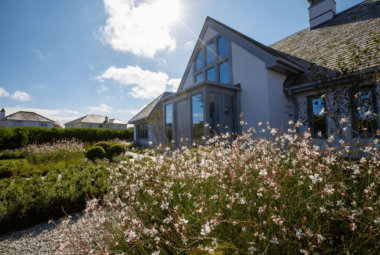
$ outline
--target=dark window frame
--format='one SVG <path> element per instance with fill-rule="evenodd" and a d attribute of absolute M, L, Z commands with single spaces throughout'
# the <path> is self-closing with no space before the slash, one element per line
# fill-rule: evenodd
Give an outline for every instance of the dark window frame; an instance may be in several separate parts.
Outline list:
<path fill-rule="evenodd" d="M 148 138 L 148 124 L 144 123 L 145 124 L 141 124 L 137 125 L 137 138 L 140 140 L 147 140 Z"/>
<path fill-rule="evenodd" d="M 307 97 L 307 105 L 308 121 L 308 125 L 310 129 L 311 134 L 313 138 L 322 139 L 327 139 L 329 133 L 328 124 L 328 119 L 326 114 L 324 115 L 325 119 L 325 131 L 326 133 L 321 136 L 314 132 L 314 112 L 312 100 L 315 99 L 322 99 L 325 107 L 324 108 L 326 107 L 326 102 L 325 98 L 321 98 L 321 95 L 312 95 Z"/>

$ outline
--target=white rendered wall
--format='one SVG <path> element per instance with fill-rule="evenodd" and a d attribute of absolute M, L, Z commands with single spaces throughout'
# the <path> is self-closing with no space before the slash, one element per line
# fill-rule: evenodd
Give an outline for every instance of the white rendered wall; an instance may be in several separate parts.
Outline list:
<path fill-rule="evenodd" d="M 249 127 L 254 126 L 257 131 L 257 121 L 270 121 L 269 93 L 268 88 L 268 76 L 266 67 L 264 62 L 244 49 L 233 42 L 232 43 L 232 58 L 233 78 L 234 84 L 241 84 L 242 91 L 241 92 L 241 111 L 243 114 L 243 121 L 250 123 L 246 126 Z"/>
<path fill-rule="evenodd" d="M 206 42 L 218 34 L 218 32 L 213 29 L 209 27 L 208 27 L 205 34 L 203 38 L 203 42 Z"/>

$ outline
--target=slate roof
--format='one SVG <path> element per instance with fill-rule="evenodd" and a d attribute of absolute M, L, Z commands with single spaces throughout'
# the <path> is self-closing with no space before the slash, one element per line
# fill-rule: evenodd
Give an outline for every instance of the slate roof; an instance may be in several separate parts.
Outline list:
<path fill-rule="evenodd" d="M 164 92 L 151 103 L 143 109 L 128 122 L 128 124 L 133 124 L 137 121 L 143 120 L 149 117 L 153 110 L 159 108 L 160 106 L 159 101 L 163 98 L 173 93 L 171 92 Z"/>
<path fill-rule="evenodd" d="M 14 113 L 5 117 L 2 121 L 8 121 L 6 120 L 15 121 L 24 121 L 43 122 L 49 122 L 53 123 L 54 121 L 38 114 L 33 112 L 20 111 L 15 113 Z"/>
<path fill-rule="evenodd" d="M 373 37 L 368 34 L 373 31 L 380 35 L 380 0 L 367 0 L 343 12 L 336 14 L 334 18 L 318 26 L 311 29 L 307 28 L 299 32 L 269 46 L 269 47 L 300 65 L 306 70 L 310 68 L 313 63 L 320 67 L 327 67 L 332 73 L 336 65 L 339 55 L 346 56 L 342 48 L 347 39 L 351 39 L 356 45 L 364 46 L 367 40 Z M 304 84 L 312 81 L 311 73 L 307 71 L 299 77 L 299 84 Z M 294 85 L 295 77 L 290 77 L 285 82 L 284 87 L 289 87 Z M 325 63 L 318 58 L 321 57 L 327 62 Z"/>
<path fill-rule="evenodd" d="M 101 124 L 105 123 L 105 117 L 98 115 L 90 114 L 85 116 L 69 122 L 64 124 L 65 125 L 72 124 L 89 123 L 97 124 Z"/>

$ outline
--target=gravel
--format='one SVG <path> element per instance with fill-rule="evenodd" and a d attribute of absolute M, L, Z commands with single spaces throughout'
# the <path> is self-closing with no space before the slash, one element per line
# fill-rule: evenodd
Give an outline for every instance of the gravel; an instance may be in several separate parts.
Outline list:
<path fill-rule="evenodd" d="M 39 255 L 46 254 L 55 254 L 57 250 L 53 249 L 55 244 L 55 240 L 59 239 L 61 234 L 57 229 L 56 223 L 58 225 L 62 222 L 56 219 L 55 224 L 49 223 L 40 224 L 33 227 L 16 232 L 0 237 L 0 254 L 13 255 L 28 255 L 35 254 Z M 73 215 L 71 219 L 75 221 L 78 217 Z"/>

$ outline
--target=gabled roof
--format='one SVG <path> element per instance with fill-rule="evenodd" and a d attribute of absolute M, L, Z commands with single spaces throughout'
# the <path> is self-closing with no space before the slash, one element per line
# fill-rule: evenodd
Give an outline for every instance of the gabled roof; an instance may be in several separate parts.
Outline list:
<path fill-rule="evenodd" d="M 24 121 L 43 122 L 49 122 L 53 123 L 54 121 L 38 114 L 33 112 L 20 111 L 18 112 L 17 112 L 7 116 L 3 119 L 0 121 L 8 121 L 6 120 L 15 121 Z"/>
<path fill-rule="evenodd" d="M 116 119 L 108 119 L 110 120 L 106 123 L 109 124 L 125 124 L 126 126 L 127 123 L 123 121 Z"/>
<path fill-rule="evenodd" d="M 105 122 L 105 117 L 98 115 L 90 114 L 72 121 L 64 124 L 64 125 L 73 124 L 87 123 L 98 124 L 104 124 Z"/>
<path fill-rule="evenodd" d="M 322 66 L 331 69 L 332 74 L 340 54 L 343 58 L 346 54 L 342 49 L 347 39 L 352 39 L 355 44 L 362 46 L 372 37 L 368 34 L 373 31 L 380 35 L 380 0 L 367 0 L 349 9 L 338 14 L 332 19 L 318 26 L 311 29 L 307 28 L 278 42 L 269 46 L 271 48 L 301 66 L 306 70 L 314 64 L 318 66 Z M 297 77 L 291 77 L 286 80 L 284 87 L 289 87 L 294 85 L 295 79 L 299 79 L 297 83 L 301 84 L 305 84 L 313 81 L 310 72 L 306 72 Z M 324 64 L 320 57 L 321 57 L 327 62 Z"/>
<path fill-rule="evenodd" d="M 148 118 L 150 116 L 154 109 L 156 109 L 160 107 L 159 101 L 163 98 L 168 96 L 172 94 L 172 92 L 164 92 L 152 102 L 147 106 L 143 109 L 128 122 L 128 124 L 133 124 L 139 121 L 141 121 Z"/>
<path fill-rule="evenodd" d="M 212 28 L 222 36 L 229 39 L 235 43 L 260 59 L 265 62 L 266 68 L 286 75 L 293 75 L 298 74 L 304 71 L 303 67 L 299 65 L 287 57 L 283 54 L 264 45 L 241 33 L 210 17 L 207 17 L 197 42 L 195 46 L 187 67 L 185 72 L 182 78 L 178 91 L 181 91 L 188 75 L 190 73 L 192 64 L 195 59 L 196 58 L 202 44 L 207 43 L 202 41 L 202 39 L 206 33 L 208 27 Z"/>

